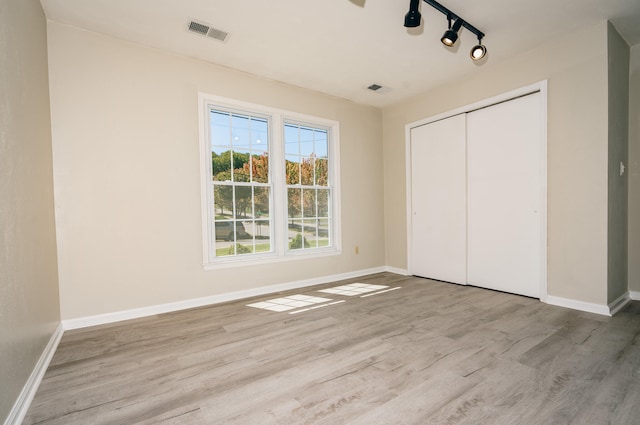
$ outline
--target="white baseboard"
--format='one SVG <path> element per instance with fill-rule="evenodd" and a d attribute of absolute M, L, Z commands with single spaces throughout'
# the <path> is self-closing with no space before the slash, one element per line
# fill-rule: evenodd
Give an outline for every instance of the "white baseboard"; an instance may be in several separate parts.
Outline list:
<path fill-rule="evenodd" d="M 24 419 L 34 397 L 60 341 L 64 332 L 62 324 L 59 324 L 50 339 L 16 401 L 3 425 L 20 425 Z"/>
<path fill-rule="evenodd" d="M 407 276 L 409 275 L 408 270 L 404 269 L 397 268 L 389 266 L 386 266 L 385 269 L 386 272 L 388 272 L 405 276 Z"/>
<path fill-rule="evenodd" d="M 611 312 L 609 306 L 584 302 L 560 297 L 552 296 L 548 295 L 546 298 L 546 303 L 552 305 L 568 308 L 576 310 L 608 316 L 611 316 Z"/>
<path fill-rule="evenodd" d="M 63 330 L 70 330 L 111 323 L 176 311 L 221 303 L 311 286 L 383 272 L 387 272 L 407 276 L 409 272 L 405 269 L 386 266 L 345 273 L 326 276 L 251 289 L 170 303 L 79 318 L 63 320 L 62 324 Z M 560 297 L 548 296 L 542 301 L 548 304 L 602 315 L 611 316 L 626 306 L 630 300 L 640 300 L 640 292 L 631 291 L 608 305 L 594 304 Z"/>
<path fill-rule="evenodd" d="M 631 302 L 630 294 L 631 293 L 627 292 L 608 305 L 611 317 L 617 313 L 625 307 Z"/>
<path fill-rule="evenodd" d="M 193 308 L 248 298 L 321 284 L 388 271 L 386 267 L 375 268 L 303 280 L 239 291 L 170 303 L 115 312 L 73 319 L 62 320 L 64 330 L 70 330 L 111 323 Z"/>

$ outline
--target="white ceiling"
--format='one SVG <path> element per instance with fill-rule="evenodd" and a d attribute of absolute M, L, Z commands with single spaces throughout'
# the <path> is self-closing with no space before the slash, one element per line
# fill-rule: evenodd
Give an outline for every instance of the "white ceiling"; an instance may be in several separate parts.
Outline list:
<path fill-rule="evenodd" d="M 403 22 L 410 0 L 126 0 L 40 0 L 48 19 L 211 62 L 271 79 L 379 107 L 389 105 L 446 82 L 472 73 L 569 32 L 609 19 L 630 45 L 640 44 L 640 0 L 486 0 L 482 1 L 444 0 L 439 2 L 487 34 L 483 41 L 489 52 L 482 65 L 469 60 L 469 51 L 477 41 L 472 33 L 463 29 L 454 50 L 446 49 L 439 40 L 447 25 L 444 15 L 420 1 L 424 25 L 414 29 L 404 28 Z M 189 20 L 198 20 L 229 32 L 228 41 L 222 42 L 186 31 Z M 365 88 L 374 82 L 386 87 L 378 93 Z"/>

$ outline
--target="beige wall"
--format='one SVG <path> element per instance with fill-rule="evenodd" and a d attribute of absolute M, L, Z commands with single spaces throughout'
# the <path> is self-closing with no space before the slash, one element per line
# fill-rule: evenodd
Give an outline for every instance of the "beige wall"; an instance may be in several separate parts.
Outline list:
<path fill-rule="evenodd" d="M 0 266 L 0 422 L 3 423 L 59 322 L 58 280 L 57 276 L 51 150 L 51 137 L 47 69 L 46 22 L 38 0 L 2 0 L 0 4 L 0 227 L 1 231 Z"/>
<path fill-rule="evenodd" d="M 408 101 L 383 109 L 383 135 L 385 166 L 385 205 L 386 263 L 393 267 L 406 268 L 405 124 L 431 116 L 542 80 L 548 81 L 548 295 L 599 304 L 607 304 L 607 168 L 608 164 L 607 87 L 607 25 L 604 21 L 596 26 L 578 31 L 501 63 L 487 63 L 468 78 L 438 88 Z"/>
<path fill-rule="evenodd" d="M 609 158 L 608 185 L 608 303 L 611 303 L 628 292 L 627 272 L 628 238 L 627 214 L 628 210 L 628 183 L 627 174 L 620 175 L 620 163 L 628 164 L 629 94 L 629 47 L 610 22 L 608 28 L 608 120 Z"/>
<path fill-rule="evenodd" d="M 630 96 L 629 103 L 629 161 L 628 166 L 629 202 L 629 233 L 628 250 L 629 254 L 628 269 L 628 275 L 629 289 L 636 292 L 640 292 L 640 45 L 636 45 L 631 49 L 630 68 L 629 91 Z"/>
<path fill-rule="evenodd" d="M 381 111 L 294 87 L 270 81 L 202 62 L 165 53 L 49 21 L 49 46 L 56 205 L 62 318 L 67 319 L 107 313 L 383 266 L 384 256 L 382 173 Z M 202 249 L 197 98 L 199 91 L 340 121 L 343 254 L 339 256 L 266 265 L 207 271 L 202 268 Z M 354 254 L 356 244 L 360 247 L 359 255 Z"/>

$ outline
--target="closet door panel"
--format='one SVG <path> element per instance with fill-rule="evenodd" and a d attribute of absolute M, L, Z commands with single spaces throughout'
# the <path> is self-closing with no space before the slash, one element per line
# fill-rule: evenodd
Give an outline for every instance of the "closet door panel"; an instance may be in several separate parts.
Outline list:
<path fill-rule="evenodd" d="M 412 189 L 411 206 L 412 212 L 411 273 L 418 276 L 462 284 L 466 284 L 466 175 L 465 152 L 465 115 L 460 115 L 411 129 L 411 151 Z"/>
<path fill-rule="evenodd" d="M 468 198 L 467 203 L 468 224 L 467 237 L 467 278 L 469 284 L 534 297 L 540 297 L 541 231 L 540 204 L 541 184 L 541 123 L 540 94 L 536 93 L 469 113 L 467 119 Z"/>

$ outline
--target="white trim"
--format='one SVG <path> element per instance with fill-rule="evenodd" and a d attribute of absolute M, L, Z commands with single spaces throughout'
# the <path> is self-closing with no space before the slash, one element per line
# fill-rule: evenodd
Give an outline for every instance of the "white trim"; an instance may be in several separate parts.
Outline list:
<path fill-rule="evenodd" d="M 411 202 L 412 186 L 411 178 L 412 174 L 411 165 L 411 129 L 460 114 L 464 114 L 499 103 L 537 92 L 541 93 L 541 123 L 542 127 L 541 146 L 541 159 L 540 214 L 541 219 L 540 250 L 540 301 L 547 302 L 548 297 L 547 276 L 547 192 L 547 124 L 547 79 L 539 82 L 504 93 L 433 116 L 409 123 L 405 125 L 405 163 L 406 197 L 407 271 L 409 275 L 413 269 L 412 260 L 412 206 Z"/>
<path fill-rule="evenodd" d="M 200 173 L 201 197 L 201 209 L 202 227 L 201 231 L 203 235 L 203 265 L 209 263 L 209 248 L 212 244 L 209 230 L 209 217 L 211 217 L 210 203 L 209 185 L 203 183 L 210 179 L 211 173 L 211 162 L 204 153 L 206 150 L 210 149 L 208 139 L 208 122 L 207 96 L 202 93 L 198 93 L 199 141 Z M 205 233 L 208 236 L 204 237 Z"/>
<path fill-rule="evenodd" d="M 383 272 L 387 271 L 385 266 L 362 270 L 285 283 L 238 291 L 182 301 L 139 308 L 73 319 L 62 320 L 62 324 L 65 330 L 70 330 L 111 323 L 193 308 L 205 306 L 248 298 L 295 289 L 301 288 Z"/>
<path fill-rule="evenodd" d="M 547 234 L 548 228 L 547 215 L 548 177 L 548 159 L 547 154 L 548 134 L 547 109 L 548 101 L 547 97 L 548 93 L 548 86 L 547 79 L 536 84 L 539 87 L 541 99 L 541 138 L 540 155 L 541 159 L 540 170 L 540 191 L 539 195 L 540 219 L 540 263 L 539 267 L 540 279 L 540 301 L 546 302 L 548 295 L 548 273 L 547 269 L 548 257 L 548 245 Z"/>
<path fill-rule="evenodd" d="M 629 291 L 629 295 L 631 300 L 638 301 L 640 301 L 640 292 L 633 291 Z"/>
<path fill-rule="evenodd" d="M 201 212 L 203 241 L 202 264 L 205 271 L 242 265 L 271 263 L 289 259 L 312 258 L 330 255 L 340 255 L 342 248 L 341 219 L 340 162 L 340 122 L 333 120 L 289 111 L 272 107 L 199 92 L 198 98 L 201 198 Z M 259 116 L 269 121 L 269 170 L 272 195 L 270 212 L 271 220 L 271 234 L 272 252 L 254 254 L 237 257 L 215 257 L 215 243 L 211 229 L 211 219 L 213 212 L 211 170 L 209 131 L 209 108 L 216 108 Z M 329 187 L 331 191 L 331 210 L 329 218 L 331 225 L 331 247 L 296 251 L 289 251 L 287 241 L 287 209 L 283 128 L 289 122 L 302 125 L 323 128 L 328 132 L 329 174 Z"/>
<path fill-rule="evenodd" d="M 407 246 L 406 253 L 407 273 L 410 274 L 413 270 L 413 252 L 412 248 L 413 244 L 413 236 L 412 231 L 413 227 L 412 218 L 413 205 L 412 204 L 412 173 L 411 130 L 416 125 L 408 124 L 405 127 L 405 182 L 406 216 L 406 236 Z"/>
<path fill-rule="evenodd" d="M 386 272 L 392 273 L 405 276 L 409 276 L 408 270 L 389 266 L 385 266 L 384 268 Z"/>
<path fill-rule="evenodd" d="M 578 310 L 586 312 L 598 314 L 606 316 L 610 316 L 611 314 L 608 305 L 603 305 L 590 303 L 548 295 L 546 299 L 546 304 Z"/>
<path fill-rule="evenodd" d="M 310 253 L 306 251 L 288 253 L 287 255 L 279 256 L 275 255 L 250 257 L 237 259 L 231 259 L 227 261 L 207 264 L 203 264 L 204 270 L 217 270 L 237 267 L 241 267 L 282 262 L 288 262 L 290 261 L 341 255 L 343 251 L 332 248 L 330 249 L 323 249 L 315 250 Z"/>
<path fill-rule="evenodd" d="M 631 300 L 629 292 L 627 292 L 622 295 L 608 305 L 609 311 L 611 316 L 615 315 L 617 313 L 621 310 L 627 305 L 631 302 Z"/>
<path fill-rule="evenodd" d="M 409 129 L 447 118 L 452 116 L 470 112 L 479 109 L 486 107 L 539 91 L 546 90 L 547 86 L 547 80 L 542 80 L 542 81 L 507 92 L 499 94 L 490 98 L 484 99 L 477 102 L 422 119 L 406 124 L 404 128 Z"/>
<path fill-rule="evenodd" d="M 56 329 L 51 337 L 17 399 L 3 425 L 18 425 L 22 423 L 37 391 L 47 369 L 62 337 L 64 332 L 62 323 L 59 323 Z"/>

